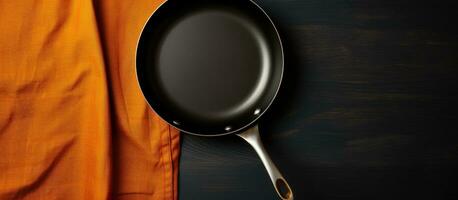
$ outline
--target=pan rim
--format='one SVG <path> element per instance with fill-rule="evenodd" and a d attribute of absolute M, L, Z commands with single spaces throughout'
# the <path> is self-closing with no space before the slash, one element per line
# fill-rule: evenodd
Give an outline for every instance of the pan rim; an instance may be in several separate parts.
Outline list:
<path fill-rule="evenodd" d="M 276 98 L 280 89 L 283 80 L 284 68 L 284 52 L 282 40 L 276 26 L 270 17 L 265 11 L 262 7 L 252 0 L 249 0 L 252 4 L 256 6 L 267 18 L 274 29 L 279 42 L 281 58 L 281 66 L 280 77 L 278 85 L 275 89 L 274 95 L 267 105 L 265 109 L 262 110 L 257 117 L 245 125 L 237 129 L 222 133 L 214 134 L 201 134 L 187 131 L 174 125 L 167 120 L 162 117 L 153 107 L 148 100 L 143 91 L 140 82 L 138 74 L 138 68 L 137 63 L 138 51 L 141 38 L 143 34 L 145 28 L 152 17 L 157 11 L 159 9 L 165 4 L 171 0 L 166 0 L 159 5 L 149 16 L 143 25 L 138 37 L 135 50 L 135 74 L 137 82 L 138 87 L 139 87 L 142 94 L 143 98 L 146 102 L 151 110 L 155 112 L 158 117 L 169 125 L 180 131 L 191 135 L 203 137 L 212 137 L 223 136 L 237 133 L 250 127 L 255 125 L 255 124 L 263 115 L 270 107 Z"/>

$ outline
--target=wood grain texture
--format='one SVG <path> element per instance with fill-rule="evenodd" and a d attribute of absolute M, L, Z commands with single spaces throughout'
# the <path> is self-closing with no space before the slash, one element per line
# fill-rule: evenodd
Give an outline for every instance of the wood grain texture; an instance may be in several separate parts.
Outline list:
<path fill-rule="evenodd" d="M 444 1 L 327 0 L 257 0 L 278 25 L 284 41 L 286 60 L 284 83 L 280 91 L 278 99 L 260 123 L 260 130 L 266 147 L 293 188 L 297 199 L 457 199 L 458 167 L 458 114 L 458 40 L 456 3 Z M 183 135 L 182 153 L 180 167 L 180 200 L 207 199 L 261 199 L 277 199 L 263 166 L 251 148 L 236 136 L 205 138 Z"/>

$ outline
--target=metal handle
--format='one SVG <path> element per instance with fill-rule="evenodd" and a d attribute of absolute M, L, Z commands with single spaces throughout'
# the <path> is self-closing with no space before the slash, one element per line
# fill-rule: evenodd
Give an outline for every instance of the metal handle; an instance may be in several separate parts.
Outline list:
<path fill-rule="evenodd" d="M 259 133 L 258 127 L 257 125 L 237 135 L 242 138 L 246 141 L 254 148 L 258 155 L 261 159 L 269 175 L 275 189 L 277 193 L 282 200 L 292 200 L 294 199 L 292 190 L 287 182 L 283 177 L 275 165 L 266 151 L 264 147 L 260 138 Z"/>

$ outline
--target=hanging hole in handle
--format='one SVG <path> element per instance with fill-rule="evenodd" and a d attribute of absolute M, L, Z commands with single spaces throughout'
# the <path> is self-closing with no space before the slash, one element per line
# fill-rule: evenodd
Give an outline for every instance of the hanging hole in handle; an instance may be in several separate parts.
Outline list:
<path fill-rule="evenodd" d="M 277 190 L 278 194 L 284 199 L 290 199 L 292 196 L 292 192 L 289 186 L 284 179 L 278 178 L 275 183 Z"/>

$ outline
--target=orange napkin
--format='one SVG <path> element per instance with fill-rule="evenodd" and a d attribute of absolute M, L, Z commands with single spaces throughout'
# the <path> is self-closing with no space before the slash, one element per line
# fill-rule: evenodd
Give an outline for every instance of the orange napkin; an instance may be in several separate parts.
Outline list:
<path fill-rule="evenodd" d="M 177 183 L 179 144 L 179 133 L 164 122 L 149 109 L 138 86 L 135 75 L 135 51 L 137 39 L 146 19 L 163 1 L 147 0 L 126 1 L 120 0 L 49 0 L 43 1 L 9 0 L 0 2 L 0 199 L 141 199 L 162 200 L 177 199 Z"/>

